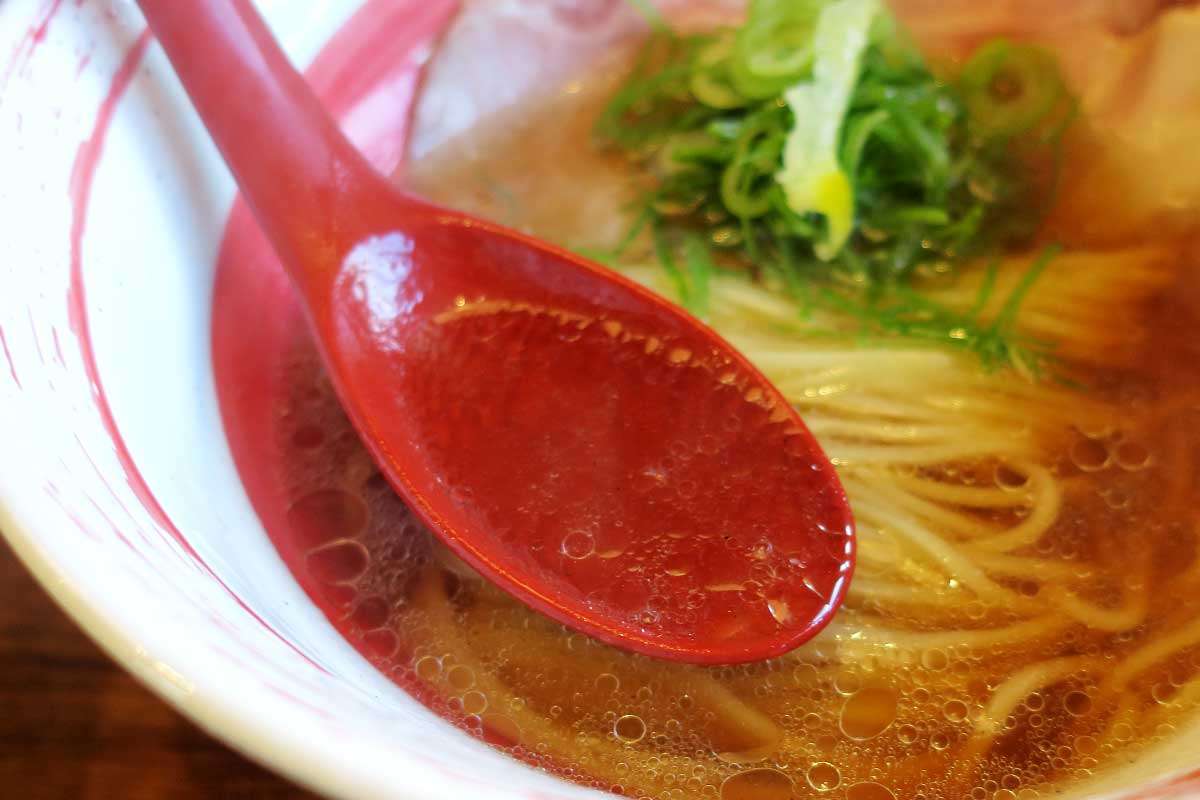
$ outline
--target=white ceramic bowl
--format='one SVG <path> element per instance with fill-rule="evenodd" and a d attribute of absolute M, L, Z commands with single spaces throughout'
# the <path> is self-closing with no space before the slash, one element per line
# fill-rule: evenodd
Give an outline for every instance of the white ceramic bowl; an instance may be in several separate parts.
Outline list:
<path fill-rule="evenodd" d="M 0 5 L 0 413 L 0 529 L 49 592 L 118 661 L 198 724 L 251 757 L 318 791 L 345 798 L 579 798 L 599 795 L 531 770 L 444 723 L 380 675 L 341 639 L 291 578 L 273 549 L 242 488 L 222 432 L 210 359 L 210 313 L 216 252 L 235 190 L 131 0 L 4 0 Z M 307 63 L 362 5 L 355 0 L 263 0 L 261 7 L 296 63 Z M 399 126 L 412 89 L 412 69 L 376 74 L 343 110 L 346 126 L 381 164 L 391 165 L 400 155 L 377 133 L 390 108 Z M 504 91 L 441 96 L 427 108 L 414 146 L 418 151 L 554 73 L 554 51 L 535 69 L 512 68 Z M 1200 797 L 1200 782 L 1150 781 L 1196 765 L 1199 738 L 1190 737 L 1143 759 L 1120 779 L 1141 797 Z M 562 24 L 561 54 L 604 41 L 608 0 L 530 0 L 548 8 L 542 24 Z M 413 32 L 435 31 L 451 0 L 389 0 L 375 5 L 422 21 Z M 415 35 L 408 65 L 414 68 L 429 51 Z M 484 29 L 458 42 L 465 48 L 495 32 Z"/>

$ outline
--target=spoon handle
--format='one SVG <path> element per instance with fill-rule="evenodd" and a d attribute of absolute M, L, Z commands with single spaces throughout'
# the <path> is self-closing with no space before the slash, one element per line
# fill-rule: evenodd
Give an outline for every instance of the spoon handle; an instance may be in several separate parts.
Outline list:
<path fill-rule="evenodd" d="M 303 78 L 292 66 L 250 0 L 137 0 L 150 27 L 164 49 L 262 227 L 295 280 L 310 298 L 321 297 L 340 264 L 343 243 L 371 232 L 375 207 L 391 207 L 393 220 L 398 196 L 342 133 Z"/>

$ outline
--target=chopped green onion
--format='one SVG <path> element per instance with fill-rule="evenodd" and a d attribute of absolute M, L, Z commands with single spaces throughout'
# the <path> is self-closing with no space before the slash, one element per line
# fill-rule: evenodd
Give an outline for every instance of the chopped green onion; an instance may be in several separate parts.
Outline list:
<path fill-rule="evenodd" d="M 858 81 L 862 54 L 868 45 L 875 18 L 882 10 L 879 0 L 837 0 L 823 9 L 816 25 L 814 74 L 811 82 L 801 82 L 783 95 L 796 118 L 786 144 L 782 168 L 776 176 L 787 196 L 789 206 L 798 214 L 818 213 L 824 216 L 827 226 L 825 238 L 815 244 L 815 252 L 823 261 L 834 259 L 853 233 L 855 204 L 851 180 L 840 164 L 841 129 Z"/>
<path fill-rule="evenodd" d="M 689 288 L 688 308 L 700 318 L 708 317 L 711 279 L 716 269 L 708 244 L 700 236 L 692 235 L 685 239 L 684 250 Z"/>
<path fill-rule="evenodd" d="M 734 109 L 747 105 L 749 101 L 735 89 L 731 82 L 729 69 L 731 56 L 734 49 L 734 40 L 730 37 L 721 37 L 702 49 L 697 56 L 696 68 L 691 78 L 690 88 L 697 100 L 709 107 L 722 110 Z"/>
<path fill-rule="evenodd" d="M 1002 38 L 983 46 L 964 67 L 959 80 L 965 95 L 973 130 L 983 138 L 1007 138 L 1030 131 L 1047 118 L 1063 96 L 1064 90 L 1054 56 L 1041 48 L 1014 44 Z"/>
<path fill-rule="evenodd" d="M 804 75 L 812 66 L 814 55 L 814 32 L 824 3 L 815 0 L 753 0 L 747 22 L 740 30 L 737 37 L 737 70 L 743 81 L 752 81 L 755 86 L 788 85 Z"/>
<path fill-rule="evenodd" d="M 1046 343 L 1020 340 L 1013 323 L 1027 291 L 1044 265 L 1036 265 L 1011 295 L 995 324 L 979 322 L 978 314 L 994 289 L 995 274 L 986 274 L 977 309 L 965 314 L 937 305 L 912 287 L 915 276 L 961 269 L 968 260 L 1030 245 L 1055 192 L 1063 139 L 1078 110 L 1048 52 L 1001 40 L 982 46 L 955 81 L 936 77 L 879 0 L 751 0 L 743 27 L 697 35 L 676 34 L 663 27 L 651 35 L 632 72 L 599 117 L 596 138 L 642 165 L 653 183 L 638 201 L 636 222 L 618 252 L 628 249 L 648 228 L 655 253 L 685 306 L 703 316 L 718 252 L 722 263 L 743 260 L 752 274 L 773 276 L 804 313 L 821 303 L 862 320 L 864 335 L 914 339 L 969 350 L 988 368 L 1006 364 L 1028 375 L 1050 361 Z"/>

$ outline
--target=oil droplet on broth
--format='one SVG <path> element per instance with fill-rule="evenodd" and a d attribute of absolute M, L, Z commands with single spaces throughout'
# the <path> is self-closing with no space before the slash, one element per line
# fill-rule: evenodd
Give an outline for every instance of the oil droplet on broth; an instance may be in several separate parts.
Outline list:
<path fill-rule="evenodd" d="M 943 670 L 949 665 L 949 658 L 944 650 L 936 649 L 922 651 L 921 658 L 921 665 L 926 669 L 933 671 L 938 671 Z"/>
<path fill-rule="evenodd" d="M 814 687 L 818 685 L 820 680 L 820 673 L 813 664 L 802 663 L 794 668 L 792 675 L 793 681 L 797 686 L 804 687 Z"/>
<path fill-rule="evenodd" d="M 1105 443 L 1091 439 L 1083 439 L 1072 445 L 1069 452 L 1072 463 L 1083 472 L 1098 472 L 1107 468 L 1112 462 L 1112 457 Z"/>
<path fill-rule="evenodd" d="M 520 745 L 523 740 L 523 733 L 518 723 L 506 715 L 495 713 L 484 713 L 481 718 L 483 729 L 483 737 L 486 742 L 502 747 Z"/>
<path fill-rule="evenodd" d="M 846 800 L 896 800 L 895 796 L 891 790 L 881 784 L 874 782 L 863 782 L 851 786 L 847 789 L 846 796 Z"/>
<path fill-rule="evenodd" d="M 595 686 L 598 691 L 603 694 L 613 694 L 620 688 L 620 680 L 617 676 L 610 673 L 604 673 L 595 678 Z"/>
<path fill-rule="evenodd" d="M 898 707 L 898 694 L 894 689 L 881 687 L 868 687 L 857 692 L 846 700 L 839 719 L 841 731 L 849 738 L 856 740 L 867 740 L 879 735 L 895 721 Z"/>
<path fill-rule="evenodd" d="M 415 662 L 413 667 L 415 674 L 424 681 L 431 683 L 439 679 L 442 674 L 442 668 L 438 659 L 432 656 L 423 656 Z"/>
<path fill-rule="evenodd" d="M 995 467 L 994 474 L 994 482 L 996 486 L 1004 490 L 1014 492 L 1020 491 L 1026 489 L 1029 484 L 1029 478 L 1025 475 L 1010 466 L 1006 464 L 1000 464 Z"/>
<path fill-rule="evenodd" d="M 957 700 L 952 700 L 946 702 L 943 706 L 943 715 L 949 722 L 958 723 L 963 721 L 967 718 L 969 711 L 967 705 L 961 701 Z"/>
<path fill-rule="evenodd" d="M 362 630 L 371 631 L 383 627 L 388 621 L 390 614 L 390 609 L 386 600 L 378 596 L 372 596 L 361 601 L 352 614 L 351 621 Z"/>
<path fill-rule="evenodd" d="M 461 692 L 471 689 L 475 684 L 475 675 L 473 670 L 469 667 L 462 665 L 455 665 L 447 672 L 446 677 L 447 681 L 453 689 Z"/>
<path fill-rule="evenodd" d="M 462 698 L 462 705 L 464 713 L 472 715 L 478 715 L 483 713 L 488 706 L 488 699 L 481 691 L 473 690 L 464 694 Z"/>
<path fill-rule="evenodd" d="M 1167 705 L 1175 693 L 1174 688 L 1169 683 L 1161 682 L 1152 686 L 1150 694 L 1153 700 L 1162 705 Z"/>
<path fill-rule="evenodd" d="M 728 777 L 722 784 L 720 790 L 720 800 L 791 800 L 793 793 L 793 780 L 785 774 L 775 769 L 761 768 L 744 771 Z"/>
<path fill-rule="evenodd" d="M 1116 448 L 1115 459 L 1118 466 L 1127 471 L 1134 472 L 1144 470 L 1150 466 L 1152 459 L 1150 451 L 1141 443 L 1133 441 L 1124 441 Z"/>
<path fill-rule="evenodd" d="M 1085 692 L 1076 690 L 1069 693 L 1065 696 L 1063 701 L 1065 710 L 1073 716 L 1078 717 L 1086 715 L 1091 711 L 1092 703 L 1090 696 Z"/>
<path fill-rule="evenodd" d="M 287 521 L 298 543 L 306 549 L 316 548 L 336 540 L 356 538 L 364 529 L 369 518 L 366 504 L 356 495 L 338 489 L 326 489 L 309 493 L 293 503 L 287 511 Z"/>
<path fill-rule="evenodd" d="M 615 721 L 613 730 L 616 737 L 622 742 L 628 744 L 633 744 L 641 740 L 646 735 L 646 726 L 644 720 L 636 715 L 623 715 Z"/>
<path fill-rule="evenodd" d="M 849 671 L 839 672 L 834 681 L 834 688 L 838 693 L 847 696 L 855 695 L 862 687 L 862 680 L 855 672 Z"/>
<path fill-rule="evenodd" d="M 390 630 L 383 629 L 368 632 L 363 635 L 363 646 L 369 653 L 377 658 L 384 660 L 390 659 L 396 655 L 400 646 L 400 639 Z"/>
<path fill-rule="evenodd" d="M 810 766 L 806 774 L 807 781 L 812 788 L 822 792 L 831 791 L 839 786 L 841 782 L 841 774 L 836 766 L 828 762 L 818 762 Z"/>
<path fill-rule="evenodd" d="M 582 531 L 576 531 L 568 534 L 562 542 L 561 550 L 566 557 L 576 560 L 582 560 L 591 556 L 595 551 L 595 540 L 592 534 Z"/>
<path fill-rule="evenodd" d="M 363 575 L 367 570 L 370 558 L 367 549 L 360 544 L 352 541 L 342 541 L 326 545 L 308 553 L 305 563 L 311 576 L 319 581 L 330 584 L 339 583 L 350 583 Z"/>

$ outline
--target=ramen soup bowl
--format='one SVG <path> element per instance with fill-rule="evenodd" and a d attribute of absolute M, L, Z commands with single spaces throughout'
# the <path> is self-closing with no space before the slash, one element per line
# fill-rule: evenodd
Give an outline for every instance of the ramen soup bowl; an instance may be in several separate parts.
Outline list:
<path fill-rule="evenodd" d="M 45 588 L 114 659 L 212 735 L 292 780 L 332 797 L 560 799 L 632 794 L 676 798 L 1179 798 L 1200 796 L 1195 623 L 1173 617 L 1197 592 L 1182 520 L 1129 523 L 1139 486 L 1175 484 L 1152 471 L 1167 463 L 1191 471 L 1190 404 L 1168 406 L 1143 393 L 1105 417 L 1103 389 L 1062 400 L 1078 387 L 997 365 L 958 387 L 947 382 L 979 365 L 957 352 L 899 347 L 865 366 L 858 346 L 807 345 L 824 359 L 807 379 L 791 374 L 779 340 L 798 313 L 754 283 L 712 283 L 712 320 L 797 401 L 845 474 L 859 520 L 860 580 L 839 620 L 798 655 L 740 669 L 694 670 L 621 655 L 544 621 L 492 591 L 418 529 L 371 465 L 333 399 L 289 288 L 174 75 L 130 0 L 10 0 L 0 5 L 0 286 L 0 530 Z M 612 181 L 613 155 L 594 156 L 588 103 L 614 91 L 648 25 L 628 4 L 612 0 L 263 0 L 257 4 L 287 51 L 350 135 L 378 167 L 437 199 L 588 248 L 620 237 L 623 182 Z M 1022 308 L 1063 339 L 1063 362 L 1127 358 L 1143 334 L 1124 302 L 1191 301 L 1183 283 L 1184 237 L 1149 242 L 1200 197 L 1200 164 L 1172 131 L 1199 125 L 1194 64 L 1200 12 L 1189 4 L 1108 2 L 948 4 L 906 0 L 895 5 L 924 48 L 948 54 L 997 34 L 1067 47 L 1061 69 L 1092 129 L 1120 133 L 1124 154 L 1095 166 L 1128 203 L 1064 189 L 1065 201 L 1093 224 L 1062 227 L 1062 249 Z M 871 438 L 822 416 L 820 400 L 866 375 L 911 369 L 914 396 L 937 395 L 961 411 L 982 394 L 1002 407 L 978 418 L 993 426 L 1033 408 L 1069 409 L 1068 436 L 1050 467 L 1015 445 L 1059 422 L 973 430 L 955 416 L 912 438 L 924 406 L 879 435 L 887 444 L 940 447 L 945 464 L 1001 452 L 987 479 L 867 458 Z M 1080 512 L 1076 527 L 1125 525 L 1119 559 L 1081 533 L 1076 553 L 1021 549 L 1019 537 L 1044 535 L 1083 493 L 1103 489 L 1106 504 Z M 902 625 L 903 590 L 931 575 L 925 620 L 941 620 L 947 591 L 970 590 L 962 621 Z M 683 30 L 704 30 L 739 19 L 739 3 L 677 2 L 662 9 Z M 603 558 L 611 532 L 574 531 L 563 541 L 563 559 Z M 866 409 L 881 418 L 909 407 L 865 382 Z M 1114 285 L 1087 275 L 1137 277 L 1059 307 L 1051 293 Z M 1153 175 L 1152 187 L 1117 180 L 1130 162 Z M 921 528 L 961 535 L 945 556 Z M 1160 413 L 1142 428 L 1127 421 L 1147 407 Z M 687 569 L 683 545 L 663 571 Z M 733 307 L 780 320 L 721 316 Z M 874 609 L 886 621 L 873 628 L 859 617 Z M 1113 578 L 1108 596 L 1087 582 Z M 907 578 L 886 571 L 919 561 Z M 642 278 L 670 293 L 654 270 Z M 968 527 L 992 524 L 978 541 Z M 1176 487 L 1187 506 L 1195 487 Z"/>

